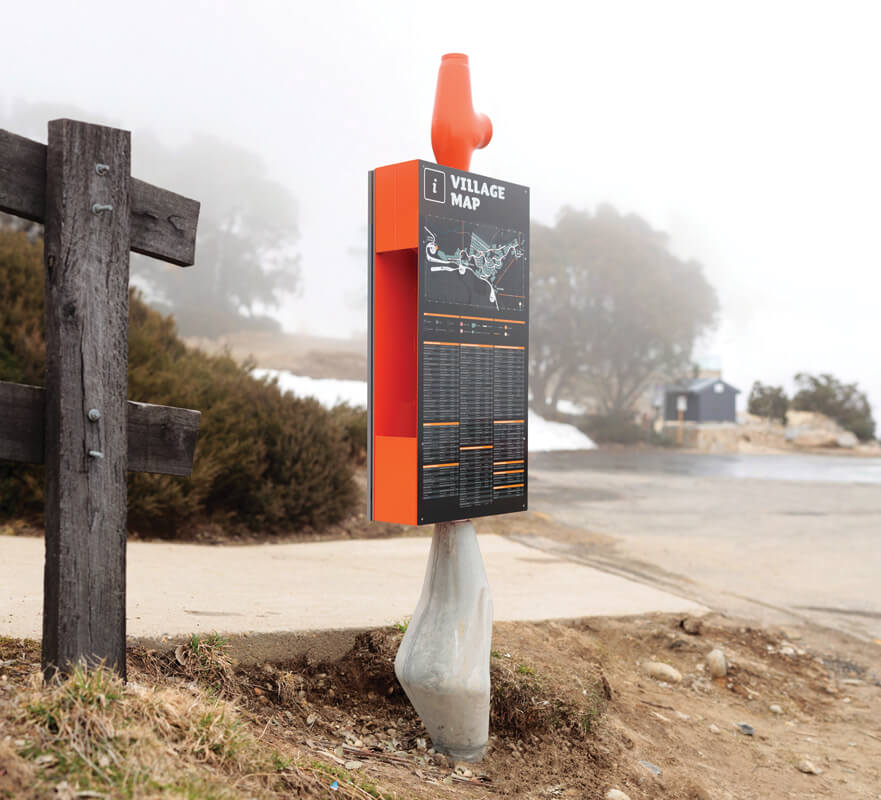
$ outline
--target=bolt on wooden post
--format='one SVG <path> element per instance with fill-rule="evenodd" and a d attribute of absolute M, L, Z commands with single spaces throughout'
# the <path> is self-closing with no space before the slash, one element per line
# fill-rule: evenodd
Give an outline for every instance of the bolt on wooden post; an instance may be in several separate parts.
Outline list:
<path fill-rule="evenodd" d="M 184 266 L 193 263 L 199 203 L 130 178 L 130 132 L 65 119 L 49 122 L 48 147 L 0 130 L 0 210 L 45 224 L 46 389 L 0 382 L 0 459 L 46 464 L 46 557 L 45 561 L 42 666 L 47 677 L 80 661 L 104 662 L 125 677 L 125 636 L 127 504 L 126 472 L 132 470 L 189 476 L 199 424 L 200 412 L 127 402 L 129 250 L 133 250 Z"/>

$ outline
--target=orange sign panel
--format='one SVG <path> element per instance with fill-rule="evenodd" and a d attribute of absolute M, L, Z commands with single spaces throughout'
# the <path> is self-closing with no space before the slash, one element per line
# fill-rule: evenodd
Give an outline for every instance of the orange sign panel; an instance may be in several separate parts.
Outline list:
<path fill-rule="evenodd" d="M 369 518 L 407 524 L 422 524 L 523 510 L 527 507 L 528 472 L 527 423 L 529 290 L 529 188 L 428 162 L 410 161 L 377 169 L 369 175 L 370 221 L 369 264 Z"/>

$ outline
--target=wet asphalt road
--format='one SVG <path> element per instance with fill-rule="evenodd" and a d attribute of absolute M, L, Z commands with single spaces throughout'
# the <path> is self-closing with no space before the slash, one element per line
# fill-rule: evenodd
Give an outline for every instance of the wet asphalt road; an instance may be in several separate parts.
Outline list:
<path fill-rule="evenodd" d="M 766 480 L 791 480 L 836 483 L 860 483 L 881 484 L 881 458 L 790 454 L 771 455 L 707 454 L 684 453 L 672 450 L 600 449 L 591 451 L 568 451 L 530 454 L 530 468 L 557 470 L 570 470 L 575 469 L 710 477 L 751 478 Z"/>
<path fill-rule="evenodd" d="M 601 556 L 613 569 L 635 570 L 664 582 L 675 581 L 684 593 L 713 607 L 770 622 L 815 622 L 881 641 L 881 459 L 804 455 L 700 455 L 674 451 L 625 449 L 530 454 L 530 507 L 573 527 L 611 536 L 613 544 Z"/>

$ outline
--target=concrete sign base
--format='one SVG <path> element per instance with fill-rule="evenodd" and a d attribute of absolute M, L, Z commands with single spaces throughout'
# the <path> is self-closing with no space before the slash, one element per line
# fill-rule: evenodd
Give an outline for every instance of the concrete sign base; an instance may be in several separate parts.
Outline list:
<path fill-rule="evenodd" d="M 434 531 L 422 593 L 395 660 L 395 673 L 430 735 L 435 749 L 457 759 L 477 761 L 483 757 L 488 739 L 490 692 L 489 672 L 493 614 L 492 597 L 473 525 L 469 520 L 436 524 Z"/>

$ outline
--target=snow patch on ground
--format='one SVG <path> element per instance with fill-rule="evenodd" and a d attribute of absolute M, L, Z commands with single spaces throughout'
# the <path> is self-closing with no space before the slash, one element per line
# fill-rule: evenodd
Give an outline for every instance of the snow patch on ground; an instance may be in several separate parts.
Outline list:
<path fill-rule="evenodd" d="M 354 406 L 367 407 L 367 384 L 363 381 L 339 379 L 318 379 L 305 376 L 295 375 L 286 370 L 266 369 L 254 369 L 253 374 L 257 377 L 275 378 L 283 392 L 289 392 L 298 397 L 314 397 L 325 407 L 330 408 L 344 402 Z"/>
<path fill-rule="evenodd" d="M 581 415 L 585 414 L 586 410 L 584 407 L 570 401 L 564 399 L 557 402 L 557 410 L 562 413 L 573 415 Z"/>
<path fill-rule="evenodd" d="M 545 420 L 530 409 L 528 421 L 529 451 L 548 451 L 596 449 L 596 444 L 579 429 L 569 424 Z"/>
<path fill-rule="evenodd" d="M 264 369 L 254 369 L 253 374 L 257 377 L 275 378 L 283 392 L 290 392 L 297 397 L 314 397 L 324 406 L 330 408 L 344 402 L 354 406 L 367 407 L 367 383 L 362 381 L 335 379 L 318 379 L 305 376 L 295 375 L 286 370 Z M 572 425 L 545 420 L 529 409 L 529 451 L 548 451 L 594 449 L 597 447 L 592 440 Z"/>

